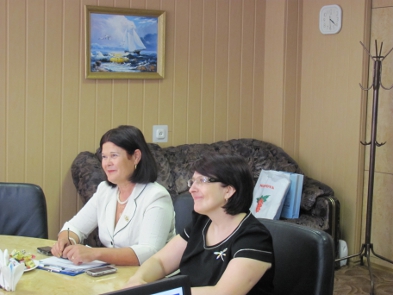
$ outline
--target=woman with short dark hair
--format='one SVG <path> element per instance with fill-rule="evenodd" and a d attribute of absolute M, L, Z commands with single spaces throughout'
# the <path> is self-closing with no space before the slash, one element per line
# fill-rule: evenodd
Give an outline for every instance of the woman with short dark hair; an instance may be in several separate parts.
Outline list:
<path fill-rule="evenodd" d="M 272 239 L 268 230 L 249 211 L 252 202 L 254 185 L 252 175 L 247 164 L 243 158 L 239 156 L 212 154 L 208 154 L 195 163 L 194 173 L 192 178 L 188 181 L 189 190 L 194 200 L 194 209 L 192 222 L 179 234 L 175 237 L 161 250 L 145 262 L 129 280 L 126 287 L 136 286 L 160 279 L 179 269 L 181 274 L 189 276 L 193 295 L 226 294 L 254 294 L 262 295 L 273 294 L 274 258 Z"/>
<path fill-rule="evenodd" d="M 139 265 L 163 247 L 174 235 L 174 211 L 171 198 L 167 190 L 162 186 L 155 182 L 157 178 L 157 165 L 141 131 L 137 127 L 124 125 L 107 131 L 102 137 L 100 143 L 100 150 L 102 167 L 106 174 L 107 180 L 100 183 L 95 194 L 71 220 L 65 223 L 58 236 L 58 240 L 52 248 L 52 255 L 67 258 L 75 264 L 80 264 L 95 260 L 99 260 L 118 265 Z M 98 226 L 100 240 L 105 247 L 101 248 L 91 248 L 81 245 L 86 237 Z"/>
<path fill-rule="evenodd" d="M 140 150 L 142 156 L 138 164 L 138 169 L 135 169 L 134 173 L 131 174 L 129 180 L 134 183 L 144 183 L 155 182 L 157 179 L 157 167 L 156 162 L 147 144 L 141 131 L 137 128 L 133 126 L 122 125 L 117 128 L 112 129 L 106 132 L 102 137 L 100 141 L 100 154 L 102 151 L 104 143 L 110 142 L 119 147 L 125 150 L 129 155 L 133 155 L 136 150 Z"/>
<path fill-rule="evenodd" d="M 205 157 L 194 163 L 193 169 L 200 174 L 214 179 L 216 182 L 220 182 L 224 186 L 232 186 L 235 190 L 231 198 L 224 204 L 223 208 L 227 214 L 234 215 L 241 213 L 247 213 L 252 203 L 252 198 L 254 186 L 254 182 L 250 172 L 249 167 L 243 158 L 239 156 L 225 155 L 217 155 L 207 154 Z"/>

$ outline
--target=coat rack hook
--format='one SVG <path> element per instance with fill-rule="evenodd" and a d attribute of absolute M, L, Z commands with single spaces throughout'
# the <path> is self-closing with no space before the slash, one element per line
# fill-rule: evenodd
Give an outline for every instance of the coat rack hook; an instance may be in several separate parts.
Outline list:
<path fill-rule="evenodd" d="M 374 87 L 374 89 L 378 89 L 380 85 L 384 90 L 389 90 L 393 88 L 393 84 L 390 88 L 383 86 L 383 85 L 381 81 L 382 65 L 382 61 L 393 51 L 393 46 L 384 57 L 383 55 L 382 57 L 382 52 L 383 42 L 381 42 L 381 45 L 378 53 L 378 47 L 377 40 L 375 40 L 375 47 L 376 55 L 372 56 L 370 52 L 364 44 L 360 41 L 360 43 L 371 59 L 374 60 L 374 66 L 373 83 L 370 87 L 366 87 L 362 86 L 359 82 L 359 86 L 360 86 L 362 90 L 367 91 Z"/>

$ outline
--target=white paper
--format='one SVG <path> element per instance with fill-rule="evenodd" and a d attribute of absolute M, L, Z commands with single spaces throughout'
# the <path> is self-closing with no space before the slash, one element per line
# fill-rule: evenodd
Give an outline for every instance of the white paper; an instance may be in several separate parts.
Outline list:
<path fill-rule="evenodd" d="M 99 260 L 95 260 L 91 262 L 78 265 L 73 264 L 70 260 L 57 257 L 53 256 L 40 260 L 40 265 L 49 265 L 55 267 L 60 267 L 65 269 L 66 270 L 74 271 L 83 270 L 100 266 L 108 264 L 104 262 Z"/>

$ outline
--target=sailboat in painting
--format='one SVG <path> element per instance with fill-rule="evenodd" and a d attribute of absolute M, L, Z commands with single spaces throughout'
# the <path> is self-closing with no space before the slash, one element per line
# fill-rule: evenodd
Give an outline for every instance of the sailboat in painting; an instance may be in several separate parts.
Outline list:
<path fill-rule="evenodd" d="M 146 49 L 146 48 L 141 39 L 136 31 L 136 30 L 135 26 L 130 25 L 125 31 L 124 36 L 124 41 L 123 39 L 125 50 L 126 52 L 135 53 L 139 55 L 141 51 Z"/>
<path fill-rule="evenodd" d="M 91 43 L 90 66 L 92 72 L 104 71 L 109 72 L 157 72 L 157 27 L 158 29 L 157 20 L 153 17 L 142 17 L 104 14 L 98 13 L 91 13 Z"/>

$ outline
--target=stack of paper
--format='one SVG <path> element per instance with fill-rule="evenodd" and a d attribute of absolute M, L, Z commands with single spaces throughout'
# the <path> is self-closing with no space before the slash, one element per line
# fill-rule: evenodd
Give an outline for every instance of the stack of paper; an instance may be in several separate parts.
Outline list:
<path fill-rule="evenodd" d="M 73 264 L 70 260 L 56 257 L 52 256 L 53 257 L 46 258 L 39 261 L 38 268 L 52 272 L 54 272 L 74 276 L 83 273 L 87 269 L 101 266 L 109 264 L 102 261 L 96 260 L 88 263 L 84 263 L 80 265 Z"/>

